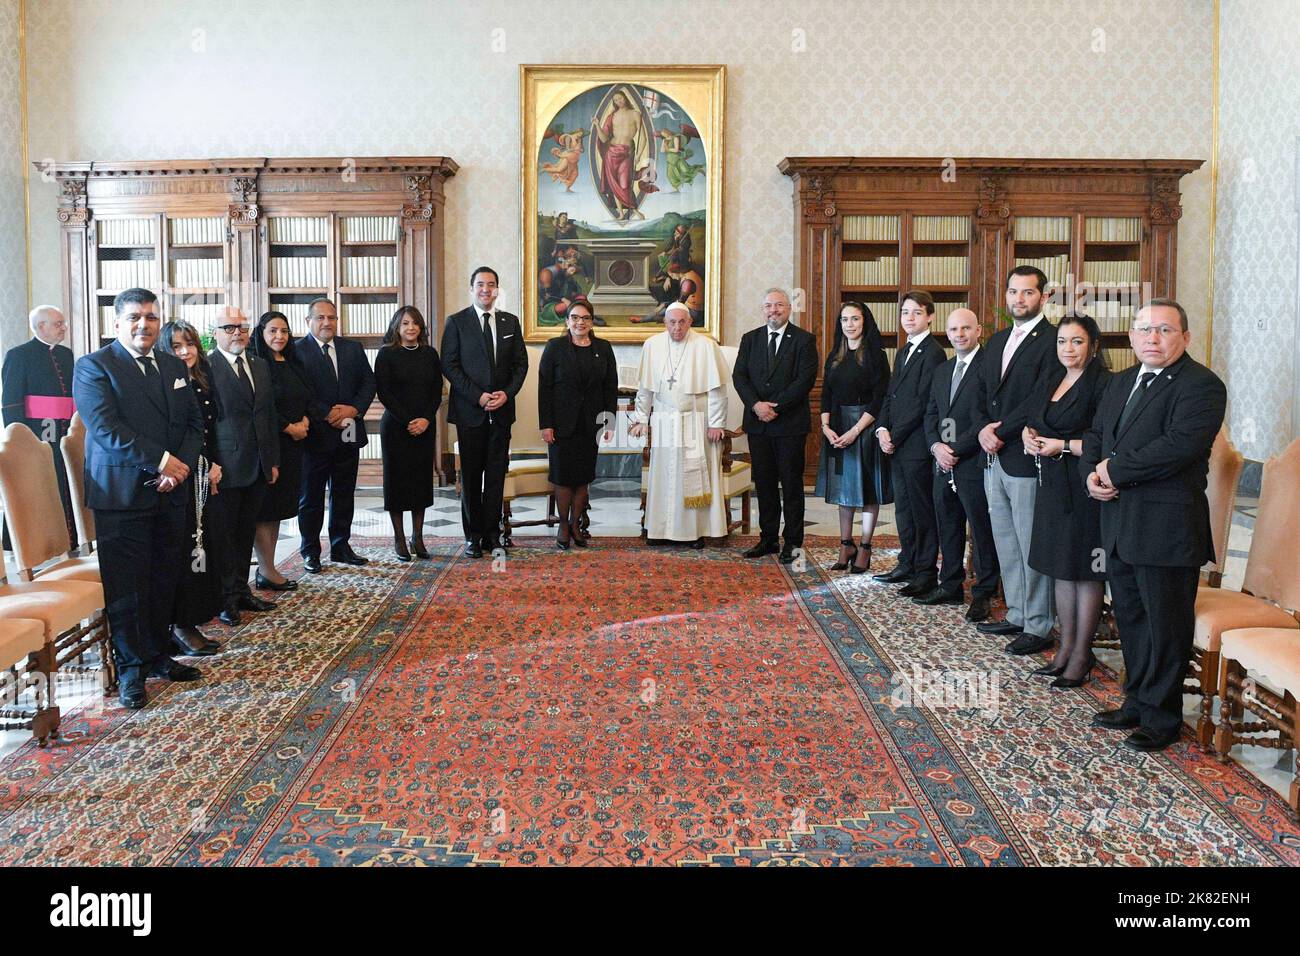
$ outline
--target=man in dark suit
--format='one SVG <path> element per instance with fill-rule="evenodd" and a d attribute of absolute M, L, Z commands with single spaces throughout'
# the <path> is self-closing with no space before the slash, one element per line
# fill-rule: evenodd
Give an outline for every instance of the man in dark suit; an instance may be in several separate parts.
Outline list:
<path fill-rule="evenodd" d="M 795 560 L 795 549 L 802 548 L 804 535 L 804 480 L 806 438 L 810 428 L 809 394 L 816 380 L 818 361 L 815 336 L 790 323 L 791 304 L 785 291 L 774 287 L 766 292 L 763 307 L 766 323 L 742 336 L 733 372 L 733 384 L 744 405 L 743 428 L 747 435 L 759 507 L 760 540 L 744 554 L 750 559 L 780 552 L 779 560 L 787 565 Z M 778 545 L 783 505 L 785 516 L 784 545 Z"/>
<path fill-rule="evenodd" d="M 528 358 L 518 317 L 495 309 L 500 284 L 495 270 L 481 265 L 471 274 L 471 306 L 447 317 L 441 352 L 444 374 L 451 386 L 448 420 L 457 426 L 461 472 L 462 521 L 466 540 L 464 554 L 475 559 L 499 547 L 503 490 L 508 465 L 511 427 L 515 419 L 515 398 L 527 375 Z"/>
<path fill-rule="evenodd" d="M 173 660 L 169 654 L 171 614 L 179 575 L 188 559 L 187 496 L 193 492 L 189 479 L 203 446 L 203 419 L 183 361 L 154 348 L 161 327 L 155 294 L 137 287 L 118 294 L 114 302 L 118 337 L 114 342 L 78 360 L 73 372 L 73 394 L 86 428 L 85 469 L 85 504 L 94 511 L 97 531 L 97 551 L 122 705 L 135 710 L 146 705 L 145 677 L 154 675 L 177 681 L 198 680 L 200 671 Z"/>
<path fill-rule="evenodd" d="M 883 451 L 891 456 L 890 466 L 895 502 L 895 517 L 900 543 L 899 561 L 893 570 L 873 577 L 886 583 L 908 582 L 897 593 L 910 597 L 929 595 L 938 585 L 938 540 L 932 493 L 932 466 L 923 423 L 934 369 L 945 361 L 944 349 L 934 341 L 930 330 L 934 312 L 934 299 L 921 289 L 905 292 L 900 305 L 900 324 L 908 337 L 906 346 L 898 352 L 890 383 L 874 433 Z"/>
<path fill-rule="evenodd" d="M 248 352 L 250 322 L 237 307 L 226 307 L 224 317 L 213 331 L 216 348 L 210 358 L 212 385 L 218 396 L 221 413 L 216 424 L 217 449 L 223 472 L 218 494 L 210 499 L 214 509 L 214 529 L 223 539 L 216 552 L 220 555 L 224 602 L 220 620 L 232 626 L 240 624 L 240 610 L 265 611 L 274 608 L 274 603 L 252 595 L 248 578 L 255 528 L 268 487 L 278 480 L 279 449 L 278 422 L 269 368 L 263 360 Z"/>
<path fill-rule="evenodd" d="M 1138 312 L 1129 334 L 1139 364 L 1111 378 L 1085 440 L 1080 465 L 1090 495 L 1101 502 L 1102 548 L 1125 665 L 1124 704 L 1094 716 L 1093 724 L 1109 729 L 1134 729 L 1124 744 L 1138 751 L 1161 750 L 1178 739 L 1182 725 L 1182 687 L 1192 649 L 1199 568 L 1214 557 L 1206 489 L 1209 457 L 1226 410 L 1226 389 L 1219 377 L 1185 353 L 1190 340 L 1186 311 L 1172 299 L 1154 298 Z"/>
<path fill-rule="evenodd" d="M 336 306 L 327 298 L 318 298 L 308 305 L 309 334 L 295 342 L 295 357 L 313 394 L 307 410 L 312 424 L 304 444 L 302 480 L 299 504 L 300 550 L 307 572 L 320 574 L 320 532 L 324 519 L 326 486 L 329 490 L 330 561 L 352 565 L 366 565 L 369 560 L 354 553 L 350 541 L 360 449 L 368 443 L 364 415 L 375 397 L 375 377 L 360 343 L 337 336 L 338 320 Z"/>
<path fill-rule="evenodd" d="M 3 383 L 3 425 L 23 423 L 42 440 L 50 444 L 71 544 L 75 547 L 78 542 L 64 463 L 58 443 L 67 432 L 74 409 L 72 386 L 74 357 L 71 349 L 61 344 L 66 336 L 67 318 L 54 306 L 43 305 L 31 310 L 28 322 L 35 338 L 5 352 L 0 379 Z M 4 536 L 4 549 L 10 548 L 6 528 Z"/>
<path fill-rule="evenodd" d="M 1005 299 L 1014 324 L 993 335 L 983 348 L 987 353 L 978 381 L 978 442 L 986 457 L 985 488 L 1007 610 L 1005 621 L 976 624 L 981 632 L 1013 638 L 1004 648 L 1011 654 L 1032 654 L 1051 646 L 1054 617 L 1053 580 L 1028 566 L 1038 479 L 1032 457 L 1025 454 L 1021 437 L 1041 382 L 1057 364 L 1054 327 L 1041 312 L 1047 300 L 1045 274 L 1032 266 L 1017 266 L 1008 275 Z"/>
<path fill-rule="evenodd" d="M 947 335 L 957 354 L 934 371 L 925 421 L 926 439 L 935 462 L 932 490 L 942 556 L 942 573 L 935 591 L 912 599 L 920 605 L 964 604 L 963 586 L 967 523 L 971 525 L 976 579 L 966 619 L 975 623 L 988 618 L 990 600 L 996 592 L 998 577 L 997 558 L 984 487 L 983 455 L 979 447 L 977 418 L 978 380 L 987 354 L 979 345 L 981 327 L 978 316 L 968 308 L 954 309 L 947 319 Z"/>

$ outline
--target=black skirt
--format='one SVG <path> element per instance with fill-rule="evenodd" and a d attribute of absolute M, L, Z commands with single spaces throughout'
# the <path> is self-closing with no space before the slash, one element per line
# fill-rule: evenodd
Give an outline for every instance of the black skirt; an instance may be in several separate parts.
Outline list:
<path fill-rule="evenodd" d="M 856 508 L 893 503 L 891 468 L 870 427 L 847 448 L 835 449 L 823 436 L 815 492 L 829 504 Z M 851 429 L 868 409 L 865 405 L 840 406 L 831 412 L 831 426 L 839 435 Z"/>
<path fill-rule="evenodd" d="M 1037 491 L 1028 564 L 1033 569 L 1056 580 L 1085 581 L 1103 581 L 1106 575 L 1096 568 L 1105 567 L 1101 559 L 1100 503 L 1088 495 L 1079 467 L 1079 459 L 1067 454 L 1060 459 L 1040 458 L 1041 484 Z"/>
<path fill-rule="evenodd" d="M 389 511 L 406 511 L 426 509 L 432 506 L 434 498 L 434 481 L 433 470 L 436 446 L 435 438 L 436 428 L 431 420 L 428 428 L 419 436 L 410 435 L 405 424 L 386 411 L 381 419 L 379 430 L 382 445 L 384 510 Z"/>
<path fill-rule="evenodd" d="M 548 478 L 552 484 L 564 487 L 574 487 L 588 484 L 594 480 L 598 453 L 598 447 L 595 434 L 586 434 L 579 428 L 572 437 L 558 438 L 548 448 L 549 469 Z"/>
<path fill-rule="evenodd" d="M 275 484 L 268 487 L 258 518 L 258 522 L 280 521 L 295 517 L 298 511 L 303 457 L 303 441 L 295 441 L 282 431 L 280 435 L 280 453 L 279 476 Z"/>

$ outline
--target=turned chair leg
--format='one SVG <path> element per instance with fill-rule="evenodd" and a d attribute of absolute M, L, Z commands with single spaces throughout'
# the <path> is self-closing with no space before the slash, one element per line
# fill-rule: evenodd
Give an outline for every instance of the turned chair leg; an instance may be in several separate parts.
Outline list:
<path fill-rule="evenodd" d="M 1196 731 L 1198 742 L 1202 750 L 1207 753 L 1211 752 L 1215 725 L 1213 719 L 1213 702 L 1217 692 L 1220 653 L 1207 650 L 1201 653 L 1200 670 L 1200 678 L 1201 702 Z"/>

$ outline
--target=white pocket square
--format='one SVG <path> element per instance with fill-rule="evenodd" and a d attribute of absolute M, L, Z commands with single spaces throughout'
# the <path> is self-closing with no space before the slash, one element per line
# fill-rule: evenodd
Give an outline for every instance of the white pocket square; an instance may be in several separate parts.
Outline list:
<path fill-rule="evenodd" d="M 187 387 L 187 382 L 181 378 L 174 380 L 173 388 L 174 390 L 183 388 Z"/>
<path fill-rule="evenodd" d="M 513 333 L 509 334 L 503 334 L 501 337 L 503 340 L 508 338 L 513 337 Z"/>

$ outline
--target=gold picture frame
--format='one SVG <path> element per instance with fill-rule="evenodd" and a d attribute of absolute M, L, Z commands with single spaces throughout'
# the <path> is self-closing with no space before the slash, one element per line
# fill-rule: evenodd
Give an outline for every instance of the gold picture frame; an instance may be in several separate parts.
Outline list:
<path fill-rule="evenodd" d="M 587 297 L 597 314 L 596 334 L 614 343 L 639 343 L 664 328 L 662 311 L 675 300 L 690 307 L 695 328 L 720 342 L 725 66 L 524 65 L 520 67 L 522 150 L 522 317 L 526 342 L 542 342 L 564 331 L 567 306 L 578 295 Z"/>

